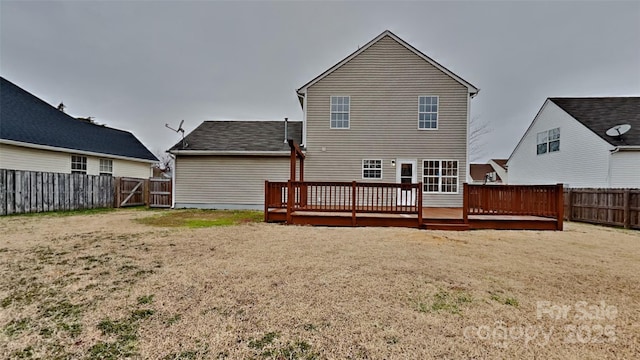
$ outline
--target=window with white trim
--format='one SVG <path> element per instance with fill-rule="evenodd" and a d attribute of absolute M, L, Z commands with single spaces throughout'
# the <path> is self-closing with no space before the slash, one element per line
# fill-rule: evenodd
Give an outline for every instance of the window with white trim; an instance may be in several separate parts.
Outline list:
<path fill-rule="evenodd" d="M 427 193 L 458 193 L 458 160 L 423 160 L 423 191 Z"/>
<path fill-rule="evenodd" d="M 559 151 L 560 147 L 560 128 L 555 128 L 550 130 L 537 133 L 537 155 L 544 154 L 548 152 L 555 152 Z"/>
<path fill-rule="evenodd" d="M 88 173 L 87 172 L 87 156 L 73 155 L 71 157 L 71 173 L 84 174 Z"/>
<path fill-rule="evenodd" d="M 438 112 L 439 100 L 438 96 L 419 96 L 419 118 L 418 129 L 438 129 Z"/>
<path fill-rule="evenodd" d="M 348 129 L 350 120 L 350 96 L 331 96 L 331 104 L 330 127 L 332 129 Z"/>
<path fill-rule="evenodd" d="M 99 171 L 100 175 L 112 175 L 113 173 L 113 163 L 111 159 L 100 159 L 100 167 Z"/>
<path fill-rule="evenodd" d="M 362 159 L 362 179 L 382 179 L 382 160 L 374 159 L 375 160 L 369 159 Z"/>

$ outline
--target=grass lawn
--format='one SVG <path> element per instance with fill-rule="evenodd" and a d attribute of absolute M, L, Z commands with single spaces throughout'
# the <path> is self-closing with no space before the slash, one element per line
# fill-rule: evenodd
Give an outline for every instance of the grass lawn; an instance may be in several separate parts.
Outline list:
<path fill-rule="evenodd" d="M 261 212 L 150 211 L 136 209 L 71 215 L 9 216 L 0 219 L 0 359 L 305 359 L 554 358 L 561 359 L 640 358 L 640 232 L 566 222 L 564 232 L 508 231 L 445 232 L 395 228 L 336 228 L 286 226 L 261 223 Z"/>

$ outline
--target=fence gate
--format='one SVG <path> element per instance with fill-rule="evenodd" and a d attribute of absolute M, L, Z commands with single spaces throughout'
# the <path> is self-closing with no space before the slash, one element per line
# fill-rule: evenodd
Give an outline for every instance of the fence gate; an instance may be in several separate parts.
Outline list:
<path fill-rule="evenodd" d="M 116 194 L 115 205 L 116 207 L 139 206 L 147 204 L 145 197 L 146 193 L 146 185 L 147 179 L 131 178 L 122 177 L 120 178 L 116 178 Z"/>
<path fill-rule="evenodd" d="M 172 195 L 172 183 L 171 179 L 155 178 L 150 178 L 149 181 L 149 206 L 152 207 L 168 208 L 171 207 Z"/>

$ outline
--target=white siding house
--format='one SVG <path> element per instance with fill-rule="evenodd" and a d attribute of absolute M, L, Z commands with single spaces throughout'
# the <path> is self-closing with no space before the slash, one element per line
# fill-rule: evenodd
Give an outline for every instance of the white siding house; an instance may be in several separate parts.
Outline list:
<path fill-rule="evenodd" d="M 508 161 L 508 184 L 549 184 L 562 183 L 567 187 L 640 187 L 640 102 L 640 98 L 553 98 L 547 99 L 511 155 Z M 630 124 L 632 130 L 618 138 L 606 135 L 607 129 L 619 124 Z"/>

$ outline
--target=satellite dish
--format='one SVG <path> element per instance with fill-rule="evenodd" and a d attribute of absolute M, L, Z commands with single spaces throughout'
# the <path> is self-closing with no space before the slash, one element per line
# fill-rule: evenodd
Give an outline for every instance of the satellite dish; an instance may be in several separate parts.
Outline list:
<path fill-rule="evenodd" d="M 624 134 L 630 130 L 632 125 L 628 124 L 620 124 L 622 125 L 618 125 L 614 126 L 606 131 L 606 135 L 613 137 L 618 137 Z"/>

